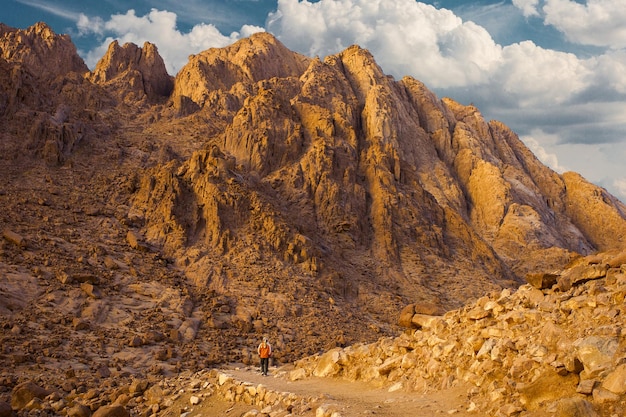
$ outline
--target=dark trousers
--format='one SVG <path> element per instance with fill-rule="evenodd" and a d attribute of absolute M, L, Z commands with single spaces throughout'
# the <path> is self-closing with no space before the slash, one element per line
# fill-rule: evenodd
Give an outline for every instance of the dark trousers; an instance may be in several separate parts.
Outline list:
<path fill-rule="evenodd" d="M 260 358 L 261 370 L 262 374 L 267 375 L 268 373 L 269 362 L 269 358 Z"/>

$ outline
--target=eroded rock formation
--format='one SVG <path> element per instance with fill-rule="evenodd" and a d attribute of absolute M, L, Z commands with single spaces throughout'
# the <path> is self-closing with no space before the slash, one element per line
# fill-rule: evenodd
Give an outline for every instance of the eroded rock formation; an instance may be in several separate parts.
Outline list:
<path fill-rule="evenodd" d="M 120 93 L 127 91 L 129 96 L 125 96 L 125 101 L 136 102 L 141 100 L 145 97 L 153 101 L 163 97 L 168 97 L 172 91 L 173 81 L 166 71 L 165 65 L 155 45 L 147 42 L 140 48 L 130 42 L 121 46 L 115 41 L 110 44 L 106 54 L 98 63 L 93 72 L 89 75 L 89 79 L 96 84 L 105 85 L 112 90 Z"/>

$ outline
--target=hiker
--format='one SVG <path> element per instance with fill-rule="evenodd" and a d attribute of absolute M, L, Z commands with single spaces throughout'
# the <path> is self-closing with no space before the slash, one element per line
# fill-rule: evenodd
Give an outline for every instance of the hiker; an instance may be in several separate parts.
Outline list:
<path fill-rule="evenodd" d="M 266 376 L 268 375 L 269 359 L 272 353 L 272 349 L 266 337 L 264 337 L 262 342 L 258 347 L 257 351 L 260 357 L 261 373 Z"/>

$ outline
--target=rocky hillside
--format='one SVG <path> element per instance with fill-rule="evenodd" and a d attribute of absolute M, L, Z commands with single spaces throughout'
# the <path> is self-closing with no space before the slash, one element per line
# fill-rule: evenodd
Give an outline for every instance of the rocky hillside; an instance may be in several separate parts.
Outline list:
<path fill-rule="evenodd" d="M 460 309 L 438 316 L 416 313 L 414 306 L 409 306 L 401 313 L 400 322 L 410 329 L 397 338 L 382 338 L 374 344 L 356 344 L 346 348 L 337 348 L 318 356 L 306 358 L 296 362 L 296 369 L 289 374 L 295 380 L 313 375 L 321 377 L 339 377 L 350 380 L 376 381 L 392 390 L 431 391 L 470 382 L 467 407 L 481 415 L 498 416 L 549 416 L 568 417 L 617 416 L 626 414 L 626 343 L 622 331 L 626 323 L 624 297 L 626 293 L 626 252 L 612 252 L 579 259 L 563 270 L 529 275 L 527 284 L 514 291 L 505 290 L 488 294 Z"/>
<path fill-rule="evenodd" d="M 264 32 L 230 46 L 197 53 L 175 77 L 168 75 L 155 45 L 112 45 L 93 71 L 87 69 L 68 36 L 55 34 L 42 22 L 23 31 L 0 24 L 0 227 L 4 237 L 0 242 L 1 396 L 32 373 L 43 380 L 50 370 L 62 369 L 73 382 L 61 389 L 96 386 L 144 373 L 156 377 L 231 361 L 250 363 L 259 337 L 267 334 L 275 343 L 277 361 L 284 363 L 328 349 L 397 334 L 398 313 L 409 304 L 430 315 L 458 308 L 493 291 L 515 290 L 530 272 L 554 270 L 595 251 L 622 250 L 626 236 L 626 205 L 575 173 L 558 174 L 541 164 L 509 128 L 497 121 L 485 121 L 477 108 L 437 97 L 415 78 L 396 80 L 384 74 L 369 52 L 356 46 L 322 60 L 298 55 Z"/>
<path fill-rule="evenodd" d="M 529 283 L 514 291 L 508 289 L 488 294 L 458 310 L 449 311 L 444 315 L 417 313 L 414 305 L 404 308 L 399 321 L 408 330 L 396 337 L 385 337 L 371 344 L 360 343 L 300 359 L 293 364 L 271 369 L 273 379 L 258 375 L 258 367 L 229 366 L 222 369 L 182 369 L 171 377 L 116 372 L 117 384 L 105 378 L 109 368 L 100 368 L 96 373 L 108 383 L 87 390 L 84 379 L 76 377 L 73 369 L 66 370 L 66 381 L 60 384 L 27 381 L 15 385 L 7 403 L 0 402 L 0 415 L 11 416 L 11 407 L 22 414 L 88 416 L 95 410 L 94 416 L 160 415 L 167 416 L 238 415 L 244 417 L 293 416 L 314 417 L 344 417 L 364 415 L 402 416 L 413 415 L 434 417 L 445 413 L 462 417 L 480 416 L 515 417 L 617 417 L 626 413 L 626 345 L 621 331 L 625 325 L 624 298 L 626 291 L 626 253 L 610 252 L 578 259 L 563 270 L 528 275 Z"/>

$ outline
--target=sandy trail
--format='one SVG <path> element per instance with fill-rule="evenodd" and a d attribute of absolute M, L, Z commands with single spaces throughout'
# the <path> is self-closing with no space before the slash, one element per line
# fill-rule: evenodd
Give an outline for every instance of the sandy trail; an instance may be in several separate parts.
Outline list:
<path fill-rule="evenodd" d="M 223 370 L 238 380 L 258 384 L 263 384 L 269 389 L 282 392 L 289 392 L 304 396 L 323 397 L 323 403 L 334 405 L 333 409 L 337 410 L 345 417 L 369 415 L 396 417 L 416 416 L 425 417 L 441 416 L 443 414 L 458 416 L 477 416 L 475 412 L 468 411 L 471 405 L 467 395 L 468 386 L 457 386 L 449 389 L 428 393 L 407 392 L 403 390 L 389 392 L 389 388 L 382 388 L 373 384 L 359 381 L 355 382 L 334 378 L 321 378 L 313 377 L 296 381 L 288 381 L 284 368 L 278 369 L 273 369 L 269 376 L 262 376 L 256 368 L 239 368 L 235 367 Z M 316 414 L 313 409 L 312 415 Z"/>

